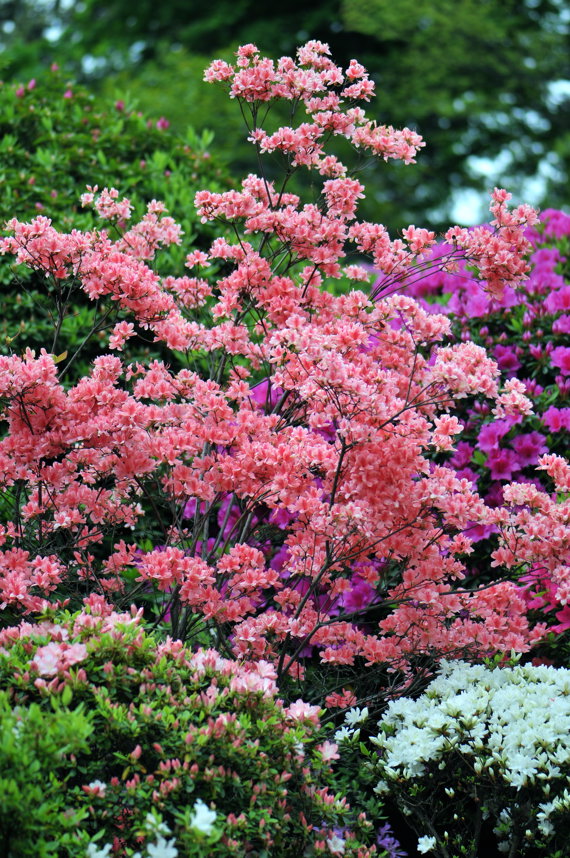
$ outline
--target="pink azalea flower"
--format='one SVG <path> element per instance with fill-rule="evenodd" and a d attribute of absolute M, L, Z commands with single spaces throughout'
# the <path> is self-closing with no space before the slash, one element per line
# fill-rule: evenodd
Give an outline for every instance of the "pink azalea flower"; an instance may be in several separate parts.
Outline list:
<path fill-rule="evenodd" d="M 87 656 L 87 649 L 85 645 L 80 643 L 69 644 L 65 643 L 51 642 L 44 646 L 38 648 L 35 654 L 31 666 L 35 666 L 40 676 L 53 676 L 84 660 Z"/>
<path fill-rule="evenodd" d="M 283 709 L 287 716 L 294 720 L 301 721 L 305 721 L 307 720 L 316 725 L 319 724 L 320 707 L 309 704 L 300 699 L 298 700 Z"/>
<path fill-rule="evenodd" d="M 560 347 L 554 348 L 550 354 L 550 361 L 551 365 L 558 367 L 563 375 L 570 375 L 570 348 L 561 346 Z"/>

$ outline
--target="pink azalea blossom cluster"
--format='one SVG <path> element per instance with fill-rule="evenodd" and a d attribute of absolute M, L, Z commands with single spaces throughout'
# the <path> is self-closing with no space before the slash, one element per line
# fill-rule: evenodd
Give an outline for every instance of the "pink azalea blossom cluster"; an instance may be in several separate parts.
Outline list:
<path fill-rule="evenodd" d="M 219 60 L 214 61 L 205 72 L 205 80 L 209 82 L 221 82 L 227 85 L 230 97 L 253 105 L 278 99 L 294 102 L 302 102 L 311 121 L 300 124 L 297 128 L 283 127 L 269 136 L 264 130 L 253 125 L 250 129 L 251 139 L 262 152 L 282 151 L 290 154 L 292 164 L 317 168 L 322 175 L 334 177 L 345 175 L 345 168 L 334 156 L 326 155 L 324 144 L 329 135 L 342 135 L 358 148 L 362 148 L 387 160 L 392 158 L 412 164 L 418 149 L 425 144 L 418 134 L 408 129 L 397 130 L 389 126 L 378 126 L 373 120 L 369 120 L 362 109 L 351 104 L 357 101 L 368 101 L 374 93 L 374 85 L 363 66 L 353 60 L 345 72 L 332 62 L 327 44 L 312 40 L 298 50 L 297 61 L 289 57 L 283 57 L 276 63 L 270 59 L 261 56 L 256 46 L 250 44 L 238 48 L 235 66 Z M 350 106 L 345 110 L 342 106 L 348 102 Z"/>
<path fill-rule="evenodd" d="M 309 204 L 261 176 L 247 176 L 240 191 L 197 194 L 200 217 L 230 224 L 236 236 L 215 238 L 209 250 L 189 253 L 186 264 L 220 271 L 218 278 L 162 277 L 150 265 L 161 246 L 180 241 L 180 229 L 154 201 L 142 221 L 113 241 L 106 231 L 61 234 L 43 216 L 26 225 L 13 220 L 0 249 L 58 282 L 73 276 L 91 300 L 111 301 L 123 317 L 111 331 L 110 346 L 121 349 L 135 332 L 147 332 L 170 348 L 187 353 L 190 368 L 175 370 L 160 362 L 129 364 L 110 354 L 97 358 L 91 372 L 71 387 L 63 384 L 51 354 L 0 357 L 0 397 L 5 434 L 0 444 L 2 482 L 13 498 L 13 520 L 2 527 L 1 583 L 3 604 L 27 613 L 66 596 L 71 586 L 123 601 L 146 587 L 159 594 L 179 635 L 185 635 L 196 616 L 206 621 L 232 656 L 272 665 L 278 678 L 302 675 L 302 655 L 315 652 L 324 665 L 385 664 L 404 669 L 420 653 L 487 655 L 497 650 L 526 650 L 543 635 L 544 626 L 530 628 L 516 583 L 504 580 L 474 591 L 461 585 L 467 571 L 461 558 L 473 549 L 465 530 L 473 525 L 502 527 L 504 544 L 495 558 L 508 569 L 512 562 L 512 531 L 531 562 L 541 553 L 531 527 L 566 529 L 559 507 L 541 507 L 539 514 L 490 509 L 466 479 L 431 461 L 433 450 L 452 450 L 462 427 L 453 410 L 461 400 L 484 397 L 502 421 L 528 416 L 532 405 L 516 378 L 501 385 L 498 364 L 473 342 L 444 345 L 451 323 L 395 291 L 403 277 L 431 266 L 447 270 L 464 259 L 477 268 L 495 299 L 524 282 L 528 270 L 526 229 L 537 217 L 529 207 L 508 208 L 506 191 L 492 193 L 493 228 L 448 231 L 449 252 L 431 259 L 434 233 L 411 226 L 393 241 L 383 226 L 357 220 L 357 206 L 364 189 L 324 147 L 336 133 L 380 156 L 410 161 L 421 141 L 410 132 L 377 126 L 351 103 L 368 99 L 373 86 L 356 62 L 344 73 L 331 63 L 326 46 L 311 41 L 294 59 L 265 60 L 252 45 L 239 48 L 236 67 L 216 61 L 205 76 L 225 83 L 251 115 L 250 134 L 261 155 L 279 149 L 290 160 L 286 178 L 302 164 L 324 176 L 320 201 Z M 336 297 L 322 289 L 325 278 L 366 277 L 363 266 L 343 265 L 350 242 L 383 272 L 380 298 L 355 290 Z M 258 106 L 280 97 L 304 106 L 312 121 L 268 135 L 257 125 Z M 130 207 L 113 189 L 85 195 L 103 217 L 126 222 Z M 161 546 L 141 554 L 138 546 L 150 524 L 161 533 Z M 208 359 L 209 377 L 199 370 L 197 356 Z M 563 483 L 567 478 L 553 462 L 548 466 Z M 566 587 L 564 573 L 556 567 L 560 588 Z M 377 618 L 366 622 L 372 604 Z"/>
<path fill-rule="evenodd" d="M 531 493 L 541 493 L 540 506 L 556 519 L 547 527 L 545 518 L 533 538 L 546 542 L 552 532 L 551 550 L 556 545 L 556 560 L 537 556 L 543 549 L 537 546 L 534 565 L 522 548 L 515 565 L 521 570 L 522 594 L 530 611 L 543 611 L 549 622 L 554 616 L 560 621 L 549 629 L 560 633 L 567 629 L 566 589 L 562 582 L 570 562 L 570 554 L 566 542 L 557 542 L 560 525 L 565 526 L 565 507 L 559 504 L 556 511 L 547 489 L 552 483 L 543 475 L 546 470 L 556 476 L 560 500 L 565 495 L 567 482 L 562 458 L 567 454 L 567 433 L 570 429 L 569 385 L 567 379 L 569 349 L 566 344 L 569 327 L 570 291 L 565 250 L 570 228 L 570 218 L 563 211 L 547 210 L 540 215 L 540 223 L 525 233 L 532 246 L 529 277 L 517 292 L 507 285 L 502 298 L 492 297 L 486 288 L 462 262 L 457 276 L 441 270 L 427 272 L 408 285 L 408 290 L 428 312 L 448 314 L 457 337 L 484 345 L 496 361 L 503 378 L 524 385 L 525 393 L 533 400 L 534 414 L 504 418 L 480 403 L 470 404 L 462 416 L 464 423 L 463 439 L 457 444 L 449 460 L 459 476 L 468 479 L 480 492 L 488 506 L 495 508 L 503 505 L 509 491 L 505 485 L 513 480 L 528 485 Z M 469 537 L 478 544 L 476 566 L 484 568 L 483 550 L 489 559 L 500 529 L 496 524 L 469 528 Z M 449 245 L 433 249 L 434 259 L 450 253 Z M 538 519 L 526 510 L 530 520 L 536 527 Z M 518 531 L 516 527 L 507 538 L 511 543 Z M 436 297 L 446 297 L 446 303 L 434 302 Z"/>

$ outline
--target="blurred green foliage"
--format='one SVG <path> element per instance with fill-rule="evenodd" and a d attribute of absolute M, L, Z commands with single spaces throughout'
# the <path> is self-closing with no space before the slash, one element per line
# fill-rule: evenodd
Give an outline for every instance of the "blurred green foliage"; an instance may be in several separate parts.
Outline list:
<path fill-rule="evenodd" d="M 71 711 L 54 699 L 51 709 L 38 703 L 14 707 L 10 694 L 3 689 L 0 693 L 0 852 L 8 858 L 48 858 L 52 856 L 85 854 L 86 842 L 79 835 L 83 819 L 88 815 L 87 810 L 79 807 L 71 809 L 66 796 L 66 782 L 73 770 L 73 754 L 89 752 L 87 741 L 93 729 L 82 705 Z M 77 851 L 72 847 L 77 843 Z"/>
<path fill-rule="evenodd" d="M 428 141 L 417 166 L 379 165 L 369 181 L 364 214 L 397 230 L 411 221 L 441 228 L 448 222 L 454 194 L 463 189 L 486 190 L 489 181 L 479 159 L 499 158 L 502 174 L 494 177 L 522 199 L 528 195 L 531 180 L 541 174 L 545 200 L 553 207 L 566 204 L 570 155 L 570 63 L 568 50 L 569 18 L 564 0 L 399 0 L 322 0 L 307 7 L 303 0 L 293 0 L 284 7 L 256 3 L 252 0 L 223 0 L 210 6 L 186 0 L 167 0 L 159 5 L 143 0 L 134 7 L 125 0 L 88 0 L 71 4 L 57 0 L 0 0 L 0 27 L 4 21 L 3 74 L 26 77 L 54 58 L 68 69 L 103 83 L 105 90 L 129 91 L 151 116 L 166 116 L 180 132 L 191 122 L 197 129 L 212 128 L 216 134 L 215 148 L 236 166 L 236 175 L 255 166 L 242 137 L 237 107 L 199 82 L 200 71 L 214 55 L 227 55 L 239 43 L 255 41 L 263 52 L 275 56 L 291 52 L 307 38 L 319 38 L 330 43 L 335 60 L 344 65 L 354 56 L 366 65 L 377 82 L 379 95 L 371 110 L 381 123 L 416 127 Z"/>

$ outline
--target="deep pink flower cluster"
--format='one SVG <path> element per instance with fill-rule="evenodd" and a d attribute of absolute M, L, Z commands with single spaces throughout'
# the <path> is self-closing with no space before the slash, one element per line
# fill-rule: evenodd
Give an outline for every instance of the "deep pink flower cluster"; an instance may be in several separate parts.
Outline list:
<path fill-rule="evenodd" d="M 364 189 L 324 147 L 335 134 L 382 157 L 411 161 L 422 141 L 413 133 L 375 125 L 355 103 L 369 98 L 373 85 L 357 62 L 344 72 L 331 62 L 326 46 L 311 41 L 294 59 L 265 60 L 252 45 L 239 49 L 236 67 L 216 61 L 205 76 L 224 83 L 251 118 L 249 133 L 260 153 L 282 151 L 292 171 L 303 165 L 324 176 L 320 202 L 306 203 L 260 176 L 248 175 L 239 191 L 197 194 L 196 204 L 203 220 L 220 220 L 234 227 L 236 238 L 218 237 L 207 252 L 190 252 L 187 266 L 221 270 L 219 278 L 161 277 L 149 264 L 161 246 L 180 241 L 180 230 L 155 201 L 142 221 L 113 241 L 106 231 L 58 233 L 43 216 L 26 225 L 13 220 L 0 249 L 59 282 L 73 276 L 91 300 L 114 302 L 122 317 L 111 332 L 110 347 L 121 349 L 135 332 L 145 332 L 188 357 L 206 356 L 212 373 L 169 369 L 164 363 L 127 364 L 111 354 L 98 357 L 90 374 L 71 387 L 62 384 L 52 355 L 0 357 L 0 393 L 5 434 L 0 444 L 2 483 L 14 491 L 13 520 L 1 528 L 0 589 L 4 605 L 27 612 L 41 609 L 44 599 L 61 599 L 70 583 L 125 601 L 133 580 L 158 592 L 180 635 L 195 616 L 205 619 L 235 657 L 273 662 L 279 674 L 301 674 L 301 655 L 316 651 L 322 664 L 388 663 L 403 668 L 414 655 L 524 651 L 543 635 L 542 625 L 531 630 L 517 585 L 505 579 L 478 590 L 461 588 L 471 541 L 463 532 L 474 524 L 503 529 L 495 563 L 509 570 L 515 554 L 550 564 L 561 588 L 567 586 L 558 558 L 569 531 L 567 506 L 512 493 L 505 508 L 491 509 L 474 490 L 471 481 L 432 461 L 432 452 L 452 450 L 462 426 L 453 410 L 458 402 L 487 397 L 498 421 L 517 421 L 532 412 L 523 384 L 512 377 L 501 386 L 498 364 L 475 342 L 443 343 L 451 323 L 395 289 L 403 278 L 424 273 L 426 264 L 444 273 L 466 261 L 478 271 L 494 301 L 523 284 L 528 270 L 526 228 L 537 220 L 529 206 L 508 209 L 506 191 L 493 191 L 491 228 L 447 231 L 448 248 L 431 258 L 435 235 L 412 226 L 394 241 L 383 226 L 357 220 L 357 205 Z M 366 268 L 343 264 L 350 242 L 384 273 L 376 300 L 357 290 L 335 297 L 321 288 L 325 278 L 366 279 Z M 257 125 L 258 106 L 275 98 L 287 99 L 307 112 L 310 121 L 269 134 Z M 91 191 L 82 200 L 122 226 L 131 208 L 114 190 Z M 530 464 L 544 451 L 539 433 L 528 433 L 511 452 Z M 138 548 L 149 522 L 161 529 L 161 547 L 141 554 Z M 563 491 L 568 477 L 562 465 L 542 459 Z M 545 550 L 537 536 L 555 526 L 561 534 Z M 515 473 L 508 459 L 495 462 L 496 473 Z M 371 604 L 377 612 L 374 623 L 365 621 Z"/>

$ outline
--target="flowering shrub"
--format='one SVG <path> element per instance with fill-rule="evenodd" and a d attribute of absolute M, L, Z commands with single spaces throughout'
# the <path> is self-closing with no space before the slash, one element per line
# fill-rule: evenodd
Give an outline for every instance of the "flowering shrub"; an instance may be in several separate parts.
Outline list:
<path fill-rule="evenodd" d="M 570 794 L 568 787 L 570 772 L 570 670 L 531 665 L 492 669 L 462 662 L 442 662 L 439 675 L 419 698 L 392 701 L 379 724 L 381 731 L 372 741 L 379 749 L 373 764 L 379 777 L 376 793 L 392 795 L 419 835 L 418 851 L 448 858 L 455 855 L 478 856 L 482 829 L 492 824 L 501 850 L 513 858 L 537 847 L 541 854 L 562 855 L 566 846 L 565 828 L 570 814 Z"/>
<path fill-rule="evenodd" d="M 448 313 L 456 337 L 482 345 L 496 358 L 503 380 L 519 378 L 533 402 L 533 414 L 513 418 L 493 418 L 487 405 L 468 401 L 457 406 L 457 413 L 464 423 L 462 438 L 447 461 L 460 476 L 470 480 L 490 508 L 504 505 L 504 489 L 513 479 L 548 494 L 554 489 L 542 466 L 537 469 L 540 457 L 547 453 L 565 456 L 567 452 L 570 411 L 567 400 L 570 392 L 565 366 L 567 325 L 568 262 L 570 217 L 563 212 L 548 210 L 541 214 L 540 222 L 527 233 L 532 245 L 530 277 L 517 292 L 508 288 L 501 300 L 491 298 L 469 269 L 463 264 L 459 276 L 443 272 L 427 273 L 408 285 L 409 291 L 428 312 Z M 564 591 L 559 592 L 558 574 L 548 559 L 554 547 L 557 557 L 554 567 L 563 568 L 568 565 L 568 542 L 564 530 L 547 528 L 548 535 L 540 558 L 533 564 L 521 552 L 518 564 L 513 564 L 513 574 L 519 573 L 523 596 L 529 610 L 540 613 L 552 632 L 560 634 L 570 628 L 570 616 Z M 474 525 L 465 533 L 473 542 L 474 552 L 470 560 L 472 580 L 488 581 L 492 578 L 491 555 L 497 544 L 493 535 L 504 530 L 504 521 L 482 527 Z M 554 508 L 550 498 L 536 494 L 543 508 Z M 561 511 L 560 523 L 565 524 L 565 513 Z"/>
<path fill-rule="evenodd" d="M 28 219 L 48 212 L 54 226 L 90 230 L 97 224 L 97 216 L 89 209 L 81 209 L 79 195 L 86 185 L 115 186 L 128 193 L 137 216 L 142 216 L 148 203 L 155 198 L 163 200 L 167 207 L 177 210 L 186 239 L 206 248 L 214 237 L 211 225 L 201 225 L 192 203 L 195 192 L 206 183 L 218 191 L 230 185 L 202 140 L 190 132 L 187 139 L 177 138 L 162 126 L 150 123 L 129 105 L 92 95 L 81 85 L 71 83 L 55 68 L 25 85 L 0 84 L 0 157 L 2 165 L 3 194 L 0 203 L 0 224 L 13 217 Z M 70 359 L 93 328 L 91 339 L 83 351 L 84 362 L 98 355 L 108 320 L 70 280 L 64 285 L 47 281 L 42 271 L 20 268 L 15 286 L 12 258 L 0 258 L 0 286 L 3 303 L 0 352 L 22 351 L 26 346 L 38 350 L 45 346 L 58 355 L 67 350 Z M 183 264 L 184 253 L 174 244 L 161 254 L 162 271 L 173 273 Z M 152 344 L 137 342 L 137 350 L 142 356 Z M 73 377 L 79 377 L 73 366 Z"/>
<path fill-rule="evenodd" d="M 357 206 L 364 189 L 327 147 L 338 137 L 375 156 L 412 162 L 423 141 L 414 132 L 376 125 L 362 109 L 374 86 L 356 61 L 344 72 L 334 65 L 325 46 L 315 41 L 274 65 L 249 44 L 238 50 L 236 66 L 214 61 L 205 78 L 223 83 L 242 108 L 260 161 L 259 176 L 248 175 L 238 192 L 199 191 L 195 200 L 202 221 L 220 221 L 235 234 L 185 256 L 190 275 L 161 277 L 152 266 L 157 250 L 180 242 L 180 228 L 158 202 L 151 202 L 143 219 L 128 227 L 132 204 L 111 189 L 83 194 L 83 205 L 93 205 L 111 229 L 59 232 L 44 215 L 27 224 L 12 219 L 1 249 L 60 289 L 73 282 L 114 322 L 108 348 L 121 352 L 138 333 L 183 357 L 188 367 L 176 372 L 163 363 L 129 363 L 110 353 L 96 358 L 91 372 L 72 385 L 59 375 L 53 355 L 28 351 L 0 358 L 0 393 L 5 434 L 0 447 L 4 501 L 0 589 L 6 623 L 69 598 L 75 606 L 92 591 L 118 606 L 144 605 L 148 621 L 168 622 L 174 635 L 183 639 L 208 631 L 218 649 L 237 658 L 271 662 L 281 684 L 302 682 L 310 668 L 312 701 L 347 706 L 361 696 L 379 698 L 387 681 L 409 680 L 418 659 L 430 662 L 445 654 L 479 657 L 510 649 L 525 651 L 544 634 L 544 626 L 530 627 L 516 584 L 505 579 L 478 589 L 461 587 L 470 542 L 461 532 L 474 522 L 484 527 L 504 523 L 504 543 L 494 557 L 501 569 L 513 565 L 514 542 L 530 564 L 544 548 L 529 533 L 529 515 L 542 529 L 557 526 L 565 538 L 567 506 L 538 504 L 533 514 L 519 512 L 534 501 L 515 487 L 508 501 L 513 509 L 489 509 L 466 480 L 430 460 L 433 450 L 450 450 L 461 426 L 452 408 L 466 397 L 486 397 L 497 419 L 529 414 L 532 405 L 516 378 L 500 386 L 498 365 L 476 344 L 439 345 L 451 331 L 448 319 L 427 313 L 413 299 L 392 293 L 413 272 L 422 272 L 436 236 L 411 225 L 401 239 L 391 240 L 383 226 L 357 220 Z M 466 259 L 497 301 L 527 276 L 525 228 L 537 219 L 530 207 L 508 208 L 508 194 L 496 188 L 492 197 L 493 228 L 448 230 L 449 249 L 436 263 L 449 272 Z M 367 269 L 344 261 L 350 244 L 384 273 L 374 298 L 354 289 L 334 297 L 321 288 L 326 281 L 366 282 Z M 302 167 L 313 171 L 323 188 L 318 201 L 305 203 L 287 190 L 288 177 Z M 274 130 L 259 124 L 274 98 L 289 102 L 300 123 Z M 283 160 L 284 182 L 278 188 L 264 178 L 264 155 L 276 153 Z M 568 464 L 556 457 L 544 463 L 563 492 L 568 481 Z M 563 586 L 567 570 L 559 563 L 556 573 Z"/>
<path fill-rule="evenodd" d="M 336 755 L 336 745 L 319 737 L 319 708 L 297 701 L 287 706 L 276 698 L 275 668 L 266 662 L 242 665 L 207 648 L 193 652 L 171 639 L 161 642 L 143 631 L 139 614 L 116 614 L 92 597 L 90 606 L 78 613 L 54 615 L 33 626 L 26 622 L 0 633 L 0 685 L 8 691 L 13 710 L 6 717 L 15 721 L 24 754 L 27 736 L 54 722 L 54 727 L 29 755 L 30 771 L 38 773 L 22 792 L 31 796 L 39 781 L 38 756 L 48 787 L 39 806 L 17 807 L 17 818 L 33 813 L 30 824 L 40 825 L 57 794 L 59 815 L 49 818 L 51 841 L 70 848 L 65 855 L 87 855 L 131 856 L 142 849 L 150 856 L 283 856 L 344 854 L 362 858 L 383 852 L 363 845 L 374 840 L 372 826 L 332 790 L 330 762 Z M 55 727 L 60 731 L 54 777 L 46 775 L 48 753 L 43 744 L 53 743 Z M 7 814 L 14 802 L 7 803 L 3 780 L 0 818 L 3 850 L 8 848 Z M 70 819 L 82 822 L 76 841 L 69 834 Z M 9 730 L 0 748 L 1 753 L 15 744 Z M 10 853 L 25 857 L 40 854 L 27 847 Z M 16 782 L 26 780 L 3 768 L 3 777 Z"/>

